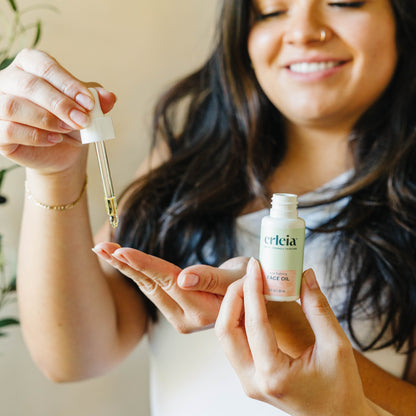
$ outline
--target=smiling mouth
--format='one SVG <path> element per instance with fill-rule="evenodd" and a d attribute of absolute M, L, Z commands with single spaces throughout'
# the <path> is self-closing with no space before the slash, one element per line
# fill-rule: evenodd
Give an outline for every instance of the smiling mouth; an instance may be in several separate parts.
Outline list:
<path fill-rule="evenodd" d="M 297 73 L 306 74 L 322 71 L 328 70 L 336 67 L 342 65 L 345 61 L 328 61 L 326 62 L 301 62 L 292 64 L 287 67 L 289 69 L 293 72 Z"/>

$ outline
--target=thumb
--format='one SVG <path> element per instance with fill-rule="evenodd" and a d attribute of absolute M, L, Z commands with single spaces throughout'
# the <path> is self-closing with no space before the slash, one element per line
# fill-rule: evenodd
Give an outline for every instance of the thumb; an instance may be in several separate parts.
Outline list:
<path fill-rule="evenodd" d="M 316 343 L 319 346 L 327 346 L 338 345 L 349 341 L 344 332 L 330 306 L 326 298 L 320 289 L 314 271 L 308 268 L 303 274 L 301 293 L 301 301 L 303 310 L 308 320 L 315 335 Z"/>
<path fill-rule="evenodd" d="M 222 264 L 219 268 L 205 265 L 196 265 L 185 268 L 179 275 L 177 281 L 179 287 L 186 290 L 194 290 L 207 292 L 225 296 L 225 294 L 229 285 L 235 281 L 241 278 L 245 275 L 248 259 L 245 257 L 236 257 Z"/>
<path fill-rule="evenodd" d="M 110 111 L 113 107 L 117 99 L 116 95 L 113 93 L 101 87 L 97 87 L 96 89 L 99 95 L 100 102 L 101 108 L 104 114 L 105 114 Z"/>
<path fill-rule="evenodd" d="M 117 99 L 116 95 L 102 87 L 101 85 L 95 82 L 88 82 L 84 84 L 89 88 L 95 88 L 98 94 L 100 102 L 100 106 L 104 114 L 105 114 L 110 111 L 113 107 Z"/>

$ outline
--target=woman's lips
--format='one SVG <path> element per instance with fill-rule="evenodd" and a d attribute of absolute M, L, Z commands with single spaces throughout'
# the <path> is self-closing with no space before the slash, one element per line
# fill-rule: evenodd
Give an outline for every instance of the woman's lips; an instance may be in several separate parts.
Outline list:
<path fill-rule="evenodd" d="M 289 70 L 296 73 L 308 74 L 326 70 L 331 69 L 340 65 L 344 62 L 341 61 L 327 61 L 323 62 L 300 62 L 292 64 L 288 66 Z"/>
<path fill-rule="evenodd" d="M 290 76 L 300 80 L 311 81 L 323 79 L 331 76 L 340 71 L 345 65 L 349 61 L 337 60 L 323 60 L 321 61 L 315 60 L 313 61 L 299 61 L 288 64 L 284 68 Z"/>

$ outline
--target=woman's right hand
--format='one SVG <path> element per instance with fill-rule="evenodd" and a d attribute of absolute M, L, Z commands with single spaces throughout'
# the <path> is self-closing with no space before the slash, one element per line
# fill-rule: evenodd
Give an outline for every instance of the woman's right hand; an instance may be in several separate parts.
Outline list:
<path fill-rule="evenodd" d="M 43 52 L 36 50 L 24 49 L 16 57 L 12 64 L 0 72 L 0 154 L 19 164 L 45 174 L 63 172 L 78 163 L 85 148 L 81 146 L 79 130 L 88 125 L 89 121 L 88 112 L 94 107 L 94 100 L 85 83 L 78 80 L 62 67 L 54 58 Z M 115 104 L 115 95 L 101 88 L 97 88 L 102 108 L 107 113 Z"/>

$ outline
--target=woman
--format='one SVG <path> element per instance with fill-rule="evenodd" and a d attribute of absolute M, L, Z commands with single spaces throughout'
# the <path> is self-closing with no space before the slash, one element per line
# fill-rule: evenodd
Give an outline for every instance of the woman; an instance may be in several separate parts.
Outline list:
<path fill-rule="evenodd" d="M 38 51 L 24 51 L 0 76 L 3 104 L 2 154 L 27 167 L 27 188 L 32 198 L 25 203 L 19 271 L 19 292 L 22 325 L 29 348 L 39 367 L 55 381 L 77 380 L 98 375 L 124 358 L 146 333 L 152 346 L 153 414 L 276 414 L 276 408 L 246 399 L 211 330 L 201 331 L 214 324 L 228 285 L 245 274 L 248 257 L 257 254 L 257 224 L 272 192 L 290 192 L 302 195 L 303 204 L 316 205 L 301 211 L 311 231 L 305 253 L 306 265 L 313 265 L 334 309 L 355 344 L 357 361 L 366 397 L 396 415 L 415 413 L 415 387 L 402 379 L 407 355 L 395 352 L 409 350 L 415 325 L 414 195 L 414 122 L 410 111 L 415 100 L 413 55 L 415 6 L 409 1 L 326 2 L 322 0 L 264 1 L 225 1 L 222 9 L 217 46 L 205 65 L 165 94 L 155 112 L 155 139 L 161 141 L 150 159 L 151 170 L 138 178 L 126 192 L 121 205 L 121 223 L 114 238 L 117 243 L 100 243 L 94 250 L 104 260 L 100 265 L 89 249 L 93 246 L 84 196 L 86 149 L 79 144 L 77 130 L 88 124 L 88 112 L 94 104 L 88 90 L 53 59 Z M 311 331 L 296 304 L 286 306 L 282 320 L 282 305 L 268 306 L 280 346 L 294 358 L 313 342 Z M 395 358 L 396 377 L 366 359 L 359 351 L 371 350 L 380 346 L 383 357 L 370 357 L 384 367 Z M 106 112 L 114 105 L 114 95 L 99 88 L 101 105 Z M 109 240 L 110 232 L 105 228 L 95 241 Z M 33 200 L 60 209 L 45 209 Z M 116 269 L 132 279 L 122 280 Z"/>

